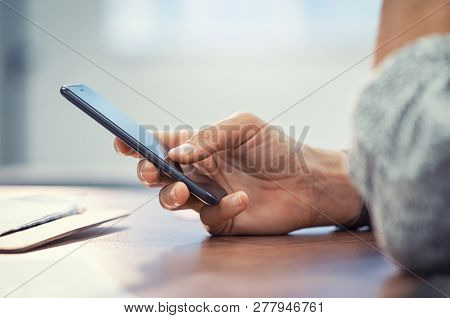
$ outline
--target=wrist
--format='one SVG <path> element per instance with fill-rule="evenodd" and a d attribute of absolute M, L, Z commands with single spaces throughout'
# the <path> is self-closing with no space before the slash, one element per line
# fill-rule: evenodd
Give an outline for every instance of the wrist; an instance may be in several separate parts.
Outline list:
<path fill-rule="evenodd" d="M 344 225 L 349 223 L 358 218 L 363 204 L 363 199 L 353 185 L 350 178 L 347 165 L 347 154 L 342 151 L 325 150 L 311 147 L 304 147 L 304 155 L 307 162 L 310 174 L 309 178 L 311 189 L 311 212 L 314 216 L 312 226 L 334 225 L 337 224 Z"/>

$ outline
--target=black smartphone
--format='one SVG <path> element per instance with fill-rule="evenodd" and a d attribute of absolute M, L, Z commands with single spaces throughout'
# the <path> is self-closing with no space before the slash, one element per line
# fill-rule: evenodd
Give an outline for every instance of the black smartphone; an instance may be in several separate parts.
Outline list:
<path fill-rule="evenodd" d="M 168 148 L 163 144 L 147 129 L 130 118 L 123 112 L 85 85 L 63 85 L 60 90 L 61 94 L 68 100 L 124 142 L 139 154 L 159 168 L 161 172 L 170 177 L 171 179 L 185 183 L 191 193 L 200 200 L 209 205 L 214 205 L 218 204 L 221 198 L 226 195 L 226 191 L 211 179 L 204 175 L 193 174 L 194 177 L 185 175 L 181 166 L 167 158 Z"/>

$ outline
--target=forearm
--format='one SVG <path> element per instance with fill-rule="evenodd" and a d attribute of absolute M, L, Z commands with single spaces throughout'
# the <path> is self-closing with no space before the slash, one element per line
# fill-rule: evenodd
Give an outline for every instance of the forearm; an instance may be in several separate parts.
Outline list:
<path fill-rule="evenodd" d="M 450 5 L 448 0 L 385 0 L 382 7 L 380 21 L 379 31 L 376 46 L 376 50 L 374 62 L 376 66 L 387 56 L 415 40 L 420 37 L 436 33 L 446 33 L 450 32 Z"/>

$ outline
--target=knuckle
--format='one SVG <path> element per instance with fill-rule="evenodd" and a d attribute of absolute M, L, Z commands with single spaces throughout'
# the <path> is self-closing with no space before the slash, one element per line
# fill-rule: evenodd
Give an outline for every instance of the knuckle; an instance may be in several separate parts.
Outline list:
<path fill-rule="evenodd" d="M 243 111 L 238 111 L 232 115 L 232 117 L 241 119 L 247 121 L 253 122 L 254 121 L 260 120 L 257 116 L 252 113 Z"/>
<path fill-rule="evenodd" d="M 189 143 L 197 147 L 198 147 L 207 151 L 211 151 L 210 147 L 217 142 L 218 136 L 217 137 L 217 132 L 215 127 L 208 127 L 210 128 L 206 128 L 202 129 L 196 134 L 187 141 L 187 143 Z"/>
<path fill-rule="evenodd" d="M 194 131 L 191 129 L 180 129 L 178 133 L 178 141 L 188 140 L 190 138 L 194 135 Z"/>
<path fill-rule="evenodd" d="M 213 135 L 213 131 L 212 127 L 207 127 L 209 128 L 203 128 L 196 133 L 198 134 L 196 134 L 188 140 L 188 142 L 192 141 L 201 142 L 202 140 L 206 140 L 210 139 Z"/>

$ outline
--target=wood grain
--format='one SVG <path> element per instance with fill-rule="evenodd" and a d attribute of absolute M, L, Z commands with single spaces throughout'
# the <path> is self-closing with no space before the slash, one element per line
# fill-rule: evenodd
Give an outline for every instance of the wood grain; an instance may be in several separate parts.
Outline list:
<path fill-rule="evenodd" d="M 86 263 L 99 269 L 123 291 L 137 296 L 158 297 L 369 297 L 384 296 L 391 297 L 412 295 L 427 286 L 419 279 L 403 273 L 374 248 L 376 243 L 372 232 L 338 232 L 332 227 L 318 228 L 301 230 L 285 236 L 247 237 L 212 237 L 203 229 L 194 212 L 167 212 L 161 209 L 157 199 L 150 200 L 157 192 L 145 188 L 105 189 L 83 188 L 39 188 L 40 191 L 62 192 L 83 191 L 89 193 L 90 205 L 100 207 L 125 208 L 132 212 L 131 216 L 114 225 L 105 225 L 47 245 L 33 253 L 41 253 L 45 250 L 54 250 L 89 241 L 76 252 Z M 50 283 L 57 284 L 61 281 L 59 271 L 49 271 L 45 274 L 47 289 Z M 11 188 L 0 188 L 3 191 L 36 191 L 36 188 Z M 90 281 L 86 273 L 86 290 L 79 286 L 79 295 L 88 294 Z M 35 286 L 30 283 L 31 295 L 40 296 L 39 283 Z M 66 267 L 76 258 L 71 255 L 64 260 Z M 66 289 L 71 288 L 71 278 L 65 278 Z M 430 295 L 435 291 L 428 289 Z M 64 294 L 64 288 L 58 292 Z"/>

